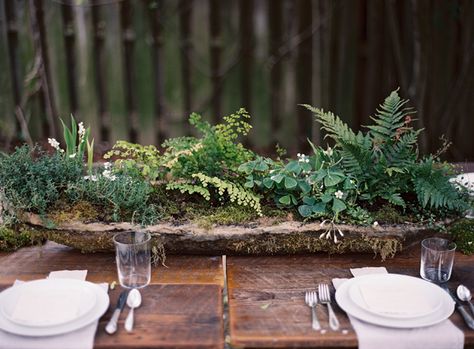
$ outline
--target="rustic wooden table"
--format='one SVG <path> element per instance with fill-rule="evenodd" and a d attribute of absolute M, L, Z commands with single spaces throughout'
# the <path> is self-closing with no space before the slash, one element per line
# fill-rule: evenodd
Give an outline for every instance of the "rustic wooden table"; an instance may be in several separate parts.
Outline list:
<path fill-rule="evenodd" d="M 250 257 L 227 256 L 225 269 L 222 257 L 192 256 L 169 256 L 165 265 L 153 268 L 152 284 L 144 290 L 144 303 L 136 315 L 136 331 L 130 334 L 122 330 L 112 337 L 104 333 L 104 327 L 111 315 L 111 309 L 101 318 L 95 341 L 95 348 L 223 348 L 227 332 L 228 346 L 243 348 L 337 347 L 346 348 L 357 348 L 357 339 L 345 314 L 336 306 L 336 312 L 346 333 L 328 331 L 324 334 L 312 332 L 310 325 L 310 311 L 303 301 L 304 290 L 314 289 L 316 284 L 322 281 L 330 282 L 333 277 L 351 277 L 349 267 L 384 266 L 391 272 L 413 275 L 419 275 L 419 248 L 414 248 L 384 262 L 370 255 L 358 255 L 329 256 L 325 253 L 308 256 Z M 52 270 L 75 269 L 88 269 L 87 280 L 95 282 L 111 282 L 117 279 L 113 254 L 84 254 L 51 242 L 42 247 L 25 248 L 13 253 L 0 253 L 0 289 L 6 288 L 17 279 L 28 280 L 43 278 Z M 453 287 L 462 281 L 469 289 L 474 290 L 474 258 L 457 254 L 452 278 L 450 283 Z M 474 348 L 474 332 L 467 329 L 459 315 L 455 312 L 450 319 L 465 332 L 466 348 Z M 225 283 L 227 273 L 228 309 L 223 307 L 222 296 Z M 109 293 L 111 297 L 111 306 L 115 305 L 119 291 L 119 287 Z M 321 307 L 319 315 L 323 325 L 327 326 L 327 314 Z M 225 331 L 223 318 L 224 314 L 229 318 L 229 326 Z M 119 323 L 123 329 L 124 313 Z"/>
<path fill-rule="evenodd" d="M 143 305 L 136 311 L 135 330 L 132 334 L 122 330 L 126 314 L 122 312 L 119 323 L 119 331 L 112 336 L 106 334 L 104 328 L 110 317 L 120 292 L 119 286 L 109 292 L 111 303 L 109 310 L 100 320 L 95 342 L 95 348 L 224 348 L 224 334 L 222 292 L 224 285 L 224 270 L 221 257 L 193 256 L 168 256 L 166 265 L 153 268 L 151 285 L 143 290 Z M 0 290 L 9 286 L 17 279 L 28 280 L 43 278 L 54 270 L 88 269 L 87 281 L 96 282 L 110 282 L 118 280 L 114 254 L 85 254 L 51 242 L 44 246 L 25 248 L 13 253 L 0 253 Z"/>

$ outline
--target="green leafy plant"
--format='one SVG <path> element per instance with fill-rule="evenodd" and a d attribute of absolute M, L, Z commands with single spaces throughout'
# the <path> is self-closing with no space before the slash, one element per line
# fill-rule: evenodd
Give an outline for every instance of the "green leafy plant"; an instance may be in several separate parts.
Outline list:
<path fill-rule="evenodd" d="M 393 205 L 405 209 L 411 194 L 415 193 L 420 205 L 425 208 L 435 210 L 449 209 L 459 212 L 466 209 L 466 201 L 463 196 L 449 181 L 447 165 L 440 166 L 439 162 L 434 159 L 419 159 L 416 146 L 419 133 L 423 130 L 414 130 L 411 124 L 413 120 L 411 116 L 415 111 L 405 105 L 409 102 L 400 98 L 397 91 L 392 92 L 385 100 L 373 118 L 374 124 L 367 127 L 368 131 L 355 133 L 338 117 L 331 113 L 307 105 L 303 105 L 315 114 L 316 120 L 320 122 L 328 137 L 334 141 L 341 158 L 341 167 L 344 173 L 358 180 L 360 193 L 359 199 L 369 202 L 373 202 L 378 199 L 384 200 Z"/>
<path fill-rule="evenodd" d="M 63 129 L 63 134 L 64 140 L 66 144 L 66 156 L 70 157 L 74 157 L 76 156 L 81 159 L 83 158 L 85 149 L 90 135 L 90 127 L 84 129 L 83 122 L 77 123 L 72 114 L 71 116 L 71 128 L 68 128 L 62 119 L 60 119 Z"/>
<path fill-rule="evenodd" d="M 144 146 L 138 144 L 134 144 L 126 141 L 117 141 L 112 150 L 104 155 L 104 159 L 110 159 L 113 157 L 119 158 L 114 162 L 118 168 L 122 168 L 128 171 L 133 171 L 138 170 L 143 177 L 153 182 L 163 175 L 163 171 L 160 169 L 161 165 L 160 153 L 156 147 L 152 145 Z"/>
<path fill-rule="evenodd" d="M 191 114 L 189 121 L 201 135 L 201 138 L 187 137 L 183 137 L 171 139 L 164 142 L 163 146 L 165 149 L 162 159 L 162 166 L 168 168 L 173 178 L 184 178 L 191 179 L 193 174 L 201 173 L 211 177 L 215 176 L 231 180 L 238 176 L 237 168 L 244 162 L 251 160 L 255 156 L 252 152 L 244 147 L 237 139 L 241 136 L 246 136 L 251 128 L 247 121 L 250 117 L 244 108 L 239 111 L 223 118 L 224 122 L 214 126 L 203 120 L 201 116 L 195 113 Z"/>
<path fill-rule="evenodd" d="M 76 158 L 63 157 L 61 153 L 57 152 L 51 156 L 43 152 L 38 147 L 32 148 L 25 146 L 18 148 L 10 155 L 2 155 L 0 161 L 0 187 L 2 191 L 2 195 L 11 207 L 17 210 L 21 210 L 43 214 L 47 212 L 60 198 L 64 190 L 70 183 L 74 183 L 82 178 L 82 163 Z"/>

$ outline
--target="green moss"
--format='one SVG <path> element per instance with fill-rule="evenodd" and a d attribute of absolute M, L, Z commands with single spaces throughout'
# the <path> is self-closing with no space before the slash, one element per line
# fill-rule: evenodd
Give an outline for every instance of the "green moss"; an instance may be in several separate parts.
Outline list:
<path fill-rule="evenodd" d="M 410 218 L 404 215 L 392 205 L 383 205 L 382 208 L 372 213 L 374 220 L 381 224 L 401 224 L 407 221 L 411 221 Z"/>
<path fill-rule="evenodd" d="M 31 245 L 39 243 L 43 239 L 34 238 L 28 230 L 21 228 L 15 229 L 2 225 L 0 227 L 0 251 L 14 251 L 22 247 Z"/>
<path fill-rule="evenodd" d="M 255 220 L 257 217 L 255 210 L 249 207 L 245 206 L 230 205 L 215 207 L 193 205 L 189 205 L 186 210 L 186 218 L 194 222 L 199 226 L 206 229 L 210 229 L 213 225 L 218 224 L 222 225 L 241 224 Z"/>
<path fill-rule="evenodd" d="M 241 241 L 235 244 L 234 248 L 236 252 L 248 254 L 291 254 L 305 252 L 327 252 L 331 254 L 339 254 L 351 252 L 364 252 L 373 253 L 380 256 L 382 260 L 394 257 L 397 251 L 401 251 L 402 247 L 401 242 L 394 238 L 388 238 L 384 239 L 376 238 L 369 238 L 365 236 L 350 238 L 345 238 L 336 244 L 331 240 L 321 239 L 317 237 L 304 234 L 292 234 L 286 236 L 284 240 L 280 238 L 277 243 L 275 236 L 263 236 L 259 238 L 250 238 L 246 241 Z"/>
<path fill-rule="evenodd" d="M 99 218 L 99 213 L 97 209 L 91 204 L 84 201 L 80 201 L 75 204 L 71 206 L 66 206 L 56 210 L 49 214 L 48 218 L 52 220 L 55 223 L 60 223 L 70 221 L 77 221 L 88 222 L 97 221 Z"/>
<path fill-rule="evenodd" d="M 474 219 L 469 219 L 465 218 L 458 221 L 449 227 L 448 230 L 452 235 L 453 238 L 457 245 L 457 249 L 468 255 L 474 254 Z"/>

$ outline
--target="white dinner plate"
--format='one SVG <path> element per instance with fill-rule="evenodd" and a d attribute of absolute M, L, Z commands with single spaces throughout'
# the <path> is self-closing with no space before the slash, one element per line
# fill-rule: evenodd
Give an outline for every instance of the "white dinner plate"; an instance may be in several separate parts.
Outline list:
<path fill-rule="evenodd" d="M 56 335 L 74 331 L 88 325 L 97 320 L 105 313 L 109 306 L 109 297 L 106 291 L 99 285 L 85 281 L 66 279 L 46 279 L 27 282 L 9 288 L 0 293 L 0 329 L 18 335 L 39 337 Z M 47 288 L 54 287 L 64 290 L 70 290 L 72 286 L 76 290 L 84 290 L 85 299 L 93 300 L 93 307 L 87 305 L 85 309 L 81 309 L 74 318 L 68 319 L 68 316 L 63 316 L 60 322 L 52 320 L 47 326 L 42 322 L 38 323 L 33 321 L 18 321 L 12 312 L 13 307 L 12 302 L 16 299 L 20 301 L 21 293 L 17 291 L 24 287 L 43 290 Z M 39 317 L 36 320 L 44 320 Z"/>
<path fill-rule="evenodd" d="M 445 291 L 433 284 L 418 278 L 404 275 L 394 274 L 379 274 L 375 275 L 368 275 L 361 277 L 357 277 L 348 290 L 349 297 L 355 304 L 366 311 L 379 316 L 400 319 L 418 318 L 434 314 L 441 306 Z M 366 299 L 366 297 L 371 297 L 371 299 Z"/>
<path fill-rule="evenodd" d="M 348 314 L 360 320 L 373 324 L 386 327 L 399 328 L 414 328 L 430 326 L 438 323 L 450 317 L 454 310 L 455 303 L 448 294 L 440 288 L 441 292 L 439 295 L 441 304 L 438 309 L 434 312 L 424 316 L 413 318 L 394 318 L 385 316 L 381 316 L 366 310 L 355 303 L 351 298 L 349 291 L 352 286 L 363 278 L 374 277 L 391 277 L 399 274 L 378 274 L 376 275 L 367 275 L 353 278 L 345 282 L 337 288 L 335 299 L 339 306 Z M 409 276 L 399 275 L 399 277 L 407 277 Z M 438 287 L 436 285 L 431 286 Z"/>

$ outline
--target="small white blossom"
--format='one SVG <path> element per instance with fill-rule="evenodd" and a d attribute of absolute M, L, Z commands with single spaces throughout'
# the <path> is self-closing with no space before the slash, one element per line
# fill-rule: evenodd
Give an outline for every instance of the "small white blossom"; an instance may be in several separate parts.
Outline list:
<path fill-rule="evenodd" d="M 335 197 L 338 199 L 342 199 L 344 195 L 345 194 L 341 191 L 339 190 L 335 192 Z"/>
<path fill-rule="evenodd" d="M 323 153 L 329 156 L 332 156 L 333 154 L 333 149 L 330 147 L 328 147 L 327 150 L 323 151 Z"/>
<path fill-rule="evenodd" d="M 85 176 L 84 179 L 87 180 L 94 181 L 94 182 L 98 180 L 97 176 L 96 175 L 92 175 L 90 176 Z"/>
<path fill-rule="evenodd" d="M 76 157 L 76 153 L 72 153 L 74 154 L 69 155 L 69 159 L 70 158 L 72 159 Z"/>
<path fill-rule="evenodd" d="M 104 169 L 106 170 L 110 170 L 112 166 L 113 165 L 109 162 L 105 162 L 103 165 Z"/>
<path fill-rule="evenodd" d="M 102 174 L 104 177 L 112 181 L 114 181 L 116 178 L 116 176 L 112 174 L 113 173 L 109 170 L 104 170 Z"/>
<path fill-rule="evenodd" d="M 54 138 L 48 138 L 48 142 L 51 146 L 57 150 L 60 150 L 60 145 L 58 141 Z"/>
<path fill-rule="evenodd" d="M 300 162 L 309 163 L 310 159 L 309 161 L 309 156 L 306 156 L 308 155 L 298 153 L 297 155 L 299 163 Z"/>
<path fill-rule="evenodd" d="M 373 226 L 374 228 L 379 226 L 379 224 L 376 220 L 373 224 Z"/>
<path fill-rule="evenodd" d="M 78 125 L 78 132 L 80 140 L 82 140 L 84 138 L 86 130 L 85 129 L 83 122 L 80 122 Z"/>

